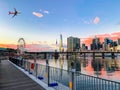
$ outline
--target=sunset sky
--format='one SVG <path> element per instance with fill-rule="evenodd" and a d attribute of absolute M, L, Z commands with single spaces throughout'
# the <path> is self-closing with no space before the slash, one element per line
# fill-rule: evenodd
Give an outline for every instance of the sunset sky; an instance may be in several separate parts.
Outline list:
<path fill-rule="evenodd" d="M 55 47 L 56 38 L 59 44 L 60 34 L 62 34 L 63 38 L 63 42 L 66 47 L 67 40 L 67 37 L 71 36 L 81 38 L 88 44 L 91 42 L 91 37 L 92 39 L 95 35 L 101 38 L 101 40 L 105 37 L 112 37 L 115 41 L 117 37 L 120 36 L 120 9 L 119 11 L 120 5 L 120 0 L 0 0 L 0 47 L 16 47 L 17 42 L 19 38 L 24 38 L 26 42 L 28 48 L 32 50 L 50 50 Z M 12 18 L 12 15 L 8 15 L 9 10 L 10 11 L 14 11 L 14 7 L 15 8 L 22 13 Z"/>

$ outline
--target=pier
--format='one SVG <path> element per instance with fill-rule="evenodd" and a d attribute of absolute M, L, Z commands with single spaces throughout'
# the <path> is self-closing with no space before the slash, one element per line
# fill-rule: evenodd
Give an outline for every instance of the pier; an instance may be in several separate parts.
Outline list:
<path fill-rule="evenodd" d="M 30 78 L 14 66 L 9 62 L 11 61 L 6 60 L 2 60 L 0 64 L 0 90 L 45 90 L 44 88 Z"/>

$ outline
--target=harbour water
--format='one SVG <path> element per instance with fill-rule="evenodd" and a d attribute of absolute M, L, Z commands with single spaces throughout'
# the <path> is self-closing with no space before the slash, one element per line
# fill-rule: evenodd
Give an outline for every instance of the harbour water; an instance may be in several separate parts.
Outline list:
<path fill-rule="evenodd" d="M 52 67 L 58 68 L 66 70 L 68 70 L 72 67 L 69 66 L 71 66 L 71 62 L 73 62 L 74 60 L 75 64 L 75 68 L 77 72 L 80 72 L 84 74 L 93 76 L 102 78 L 114 81 L 120 82 L 120 77 L 119 79 L 120 71 L 120 57 L 116 57 L 115 59 L 111 59 L 110 57 L 105 57 L 105 59 L 103 59 L 99 57 L 96 57 L 93 61 L 93 58 L 91 57 L 86 57 L 85 59 L 82 57 L 74 59 L 72 58 L 67 60 L 65 57 L 59 57 L 59 59 L 55 59 L 53 58 L 49 59 L 49 65 Z M 37 59 L 37 63 L 44 65 L 46 65 L 46 60 L 44 59 Z M 34 60 L 32 59 L 29 61 L 34 62 Z"/>

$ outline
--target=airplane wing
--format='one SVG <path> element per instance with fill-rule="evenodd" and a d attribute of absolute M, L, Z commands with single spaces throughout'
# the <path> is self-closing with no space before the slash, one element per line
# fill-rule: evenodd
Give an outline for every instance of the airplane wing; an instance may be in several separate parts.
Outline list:
<path fill-rule="evenodd" d="M 16 16 L 16 15 L 15 13 L 12 17 L 12 18 Z"/>
<path fill-rule="evenodd" d="M 15 7 L 14 9 L 15 13 L 17 11 Z"/>

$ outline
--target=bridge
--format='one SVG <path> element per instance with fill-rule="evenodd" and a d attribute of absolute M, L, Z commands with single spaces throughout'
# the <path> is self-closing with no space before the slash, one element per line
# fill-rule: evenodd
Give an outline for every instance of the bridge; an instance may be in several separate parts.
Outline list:
<path fill-rule="evenodd" d="M 87 54 L 92 54 L 93 59 L 95 59 L 95 57 L 102 57 L 103 60 L 106 56 L 106 54 L 112 54 L 110 55 L 112 59 L 115 59 L 116 55 L 115 57 L 115 54 L 120 54 L 120 52 L 106 51 L 81 51 L 79 52 L 24 52 L 27 54 L 44 54 L 45 57 L 44 58 L 46 59 L 47 54 L 53 54 L 57 56 L 57 54 L 66 54 L 67 59 L 69 55 L 76 55 L 74 56 L 79 55 L 80 57 L 82 54 L 85 59 L 86 55 Z M 100 54 L 101 55 L 96 55 L 96 54 Z"/>

